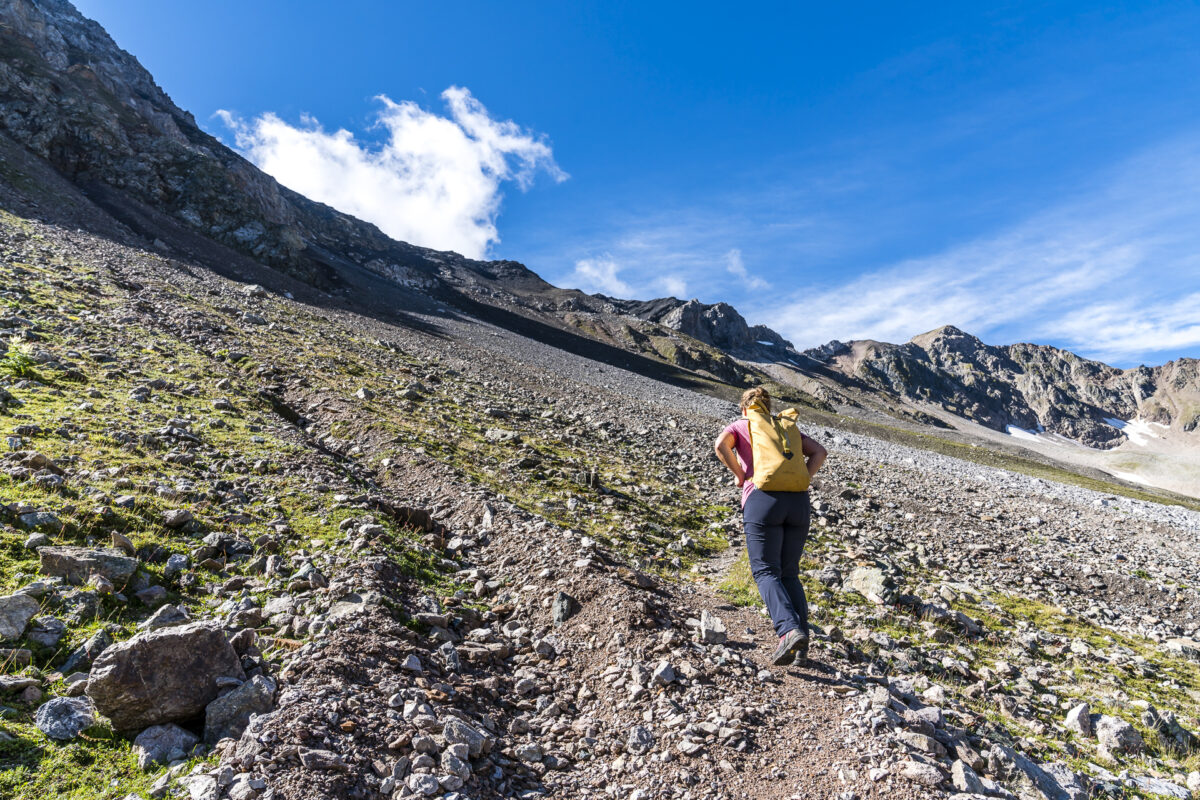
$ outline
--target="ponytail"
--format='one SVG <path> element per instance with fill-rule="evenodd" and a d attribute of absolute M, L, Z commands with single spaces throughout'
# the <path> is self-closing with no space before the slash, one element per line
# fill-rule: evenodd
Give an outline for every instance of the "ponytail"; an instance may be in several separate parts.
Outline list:
<path fill-rule="evenodd" d="M 763 406 L 769 414 L 771 410 L 771 398 L 769 393 L 766 388 L 760 386 L 745 391 L 742 396 L 740 402 L 740 408 L 743 410 L 757 403 Z"/>

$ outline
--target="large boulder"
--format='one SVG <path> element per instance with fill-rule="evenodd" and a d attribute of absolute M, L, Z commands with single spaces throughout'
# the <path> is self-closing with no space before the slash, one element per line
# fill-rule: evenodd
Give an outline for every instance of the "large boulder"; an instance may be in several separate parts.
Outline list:
<path fill-rule="evenodd" d="M 198 716 L 218 696 L 218 679 L 246 680 L 237 655 L 221 630 L 211 623 L 197 622 L 191 624 L 164 628 L 139 634 L 129 640 L 111 646 L 95 659 L 85 693 L 94 700 L 98 711 L 111 719 L 114 730 L 127 731 Z"/>
<path fill-rule="evenodd" d="M 212 744 L 224 738 L 239 738 L 244 731 L 252 715 L 267 713 L 273 709 L 276 684 L 271 679 L 261 676 L 256 676 L 251 680 L 212 701 L 207 707 L 205 712 L 206 716 L 204 738 L 207 743 Z"/>
<path fill-rule="evenodd" d="M 75 585 L 86 584 L 93 575 L 100 575 L 109 580 L 118 588 L 124 586 L 138 569 L 138 561 L 113 548 L 89 548 L 74 546 L 54 546 L 39 548 L 40 570 L 45 575 L 62 577 L 65 582 Z"/>
<path fill-rule="evenodd" d="M 37 613 L 39 609 L 39 603 L 31 597 L 21 594 L 0 597 L 0 641 L 19 639 L 23 634 L 30 621 Z"/>

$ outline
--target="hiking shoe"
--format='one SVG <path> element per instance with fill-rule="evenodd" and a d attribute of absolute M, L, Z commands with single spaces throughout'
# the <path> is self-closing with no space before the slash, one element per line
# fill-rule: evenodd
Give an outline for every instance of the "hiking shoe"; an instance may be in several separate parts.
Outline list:
<path fill-rule="evenodd" d="M 775 666 L 782 666 L 792 663 L 798 650 L 802 648 L 807 651 L 808 639 L 797 630 L 793 629 L 780 638 L 779 643 L 773 654 L 772 661 Z"/>
<path fill-rule="evenodd" d="M 794 658 L 792 662 L 792 666 L 807 666 L 809 661 L 809 637 L 803 637 L 799 646 L 796 650 Z"/>

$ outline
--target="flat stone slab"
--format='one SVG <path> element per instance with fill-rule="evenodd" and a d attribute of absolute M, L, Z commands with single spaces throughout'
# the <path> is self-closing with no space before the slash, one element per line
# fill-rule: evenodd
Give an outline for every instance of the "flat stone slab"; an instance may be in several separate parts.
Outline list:
<path fill-rule="evenodd" d="M 128 582 L 138 568 L 138 561 L 113 548 L 88 548 L 73 546 L 53 546 L 39 548 L 40 570 L 45 575 L 56 576 L 73 585 L 84 585 L 94 575 L 102 575 L 119 588 Z"/>

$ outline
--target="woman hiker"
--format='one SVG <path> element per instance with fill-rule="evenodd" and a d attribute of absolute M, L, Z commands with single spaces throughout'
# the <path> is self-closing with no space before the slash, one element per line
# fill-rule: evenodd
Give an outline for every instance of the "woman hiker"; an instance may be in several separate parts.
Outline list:
<path fill-rule="evenodd" d="M 753 483 L 754 468 L 749 415 L 754 412 L 770 422 L 771 399 L 766 389 L 759 387 L 745 391 L 740 402 L 742 417 L 722 430 L 713 444 L 717 457 L 733 473 L 740 488 L 745 536 L 751 571 L 779 638 L 773 657 L 774 665 L 803 664 L 807 659 L 809 639 L 807 601 L 799 577 L 799 560 L 806 541 L 810 522 L 810 504 L 808 491 L 763 491 Z M 783 436 L 783 457 L 791 459 L 787 443 L 799 434 L 809 477 L 817 472 L 827 457 L 827 451 L 812 439 L 800 433 L 792 423 L 793 437 Z"/>

